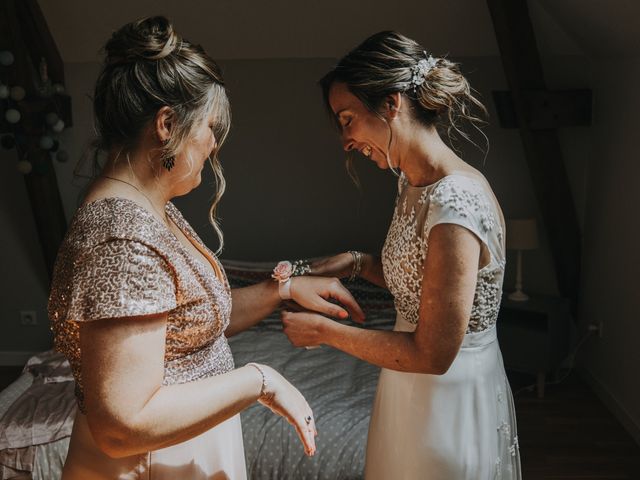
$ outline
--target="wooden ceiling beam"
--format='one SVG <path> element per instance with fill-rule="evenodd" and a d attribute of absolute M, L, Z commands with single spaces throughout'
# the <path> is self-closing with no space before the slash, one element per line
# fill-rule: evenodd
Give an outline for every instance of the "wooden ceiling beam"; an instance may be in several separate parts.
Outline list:
<path fill-rule="evenodd" d="M 529 101 L 531 91 L 546 91 L 544 75 L 526 0 L 487 0 L 495 31 L 504 69 L 510 92 L 527 163 L 544 224 L 553 259 L 560 294 L 570 299 L 575 314 L 579 290 L 581 251 L 581 237 L 579 224 L 559 141 L 555 128 L 531 128 L 531 105 Z"/>
<path fill-rule="evenodd" d="M 42 57 L 45 59 L 48 67 L 48 74 L 53 83 L 59 83 L 64 84 L 64 65 L 58 50 L 54 39 L 49 30 L 48 26 L 41 10 L 36 0 L 22 0 L 15 3 L 16 12 L 19 19 L 21 19 L 22 38 L 29 53 L 34 66 L 38 66 Z"/>
<path fill-rule="evenodd" d="M 43 57 L 47 64 L 48 76 L 52 83 L 64 83 L 63 62 L 36 0 L 0 0 L 0 48 L 11 51 L 14 56 L 13 65 L 2 67 L 2 80 L 12 86 L 23 86 L 27 96 L 21 100 L 3 100 L 0 132 L 13 134 L 27 139 L 18 151 L 20 160 L 28 160 L 32 166 L 31 172 L 23 175 L 47 270 L 51 279 L 56 256 L 67 227 L 63 206 L 50 153 L 39 146 L 40 136 L 46 133 L 44 117 L 47 111 L 57 111 L 67 127 L 71 125 L 71 110 L 70 99 L 65 95 L 39 96 L 38 87 L 42 82 L 39 69 L 40 62 Z M 4 108 L 18 108 L 22 117 L 18 125 L 4 121 Z"/>

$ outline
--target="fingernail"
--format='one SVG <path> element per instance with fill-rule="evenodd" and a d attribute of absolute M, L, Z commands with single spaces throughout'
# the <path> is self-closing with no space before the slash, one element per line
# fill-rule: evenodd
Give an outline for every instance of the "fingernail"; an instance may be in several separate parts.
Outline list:
<path fill-rule="evenodd" d="M 339 314 L 340 317 L 342 318 L 346 318 L 348 317 L 348 313 L 344 311 L 341 311 Z"/>

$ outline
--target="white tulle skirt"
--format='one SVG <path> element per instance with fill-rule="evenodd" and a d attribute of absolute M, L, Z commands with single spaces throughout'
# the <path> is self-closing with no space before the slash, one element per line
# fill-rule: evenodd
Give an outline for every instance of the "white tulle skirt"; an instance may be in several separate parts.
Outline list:
<path fill-rule="evenodd" d="M 367 480 L 387 479 L 402 480 L 468 480 L 521 479 L 521 473 L 514 405 L 494 327 L 485 331 L 466 335 L 460 351 L 447 373 L 441 376 L 422 374 L 405 373 L 384 369 L 381 372 L 369 430 L 365 474 Z M 395 331 L 413 331 L 416 327 L 398 316 Z"/>

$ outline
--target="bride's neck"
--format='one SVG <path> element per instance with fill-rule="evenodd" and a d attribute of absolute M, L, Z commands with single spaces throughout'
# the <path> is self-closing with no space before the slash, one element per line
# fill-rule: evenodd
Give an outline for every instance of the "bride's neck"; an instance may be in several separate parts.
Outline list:
<path fill-rule="evenodd" d="M 454 171 L 463 167 L 464 163 L 442 140 L 436 129 L 432 128 L 417 128 L 406 142 L 406 147 L 400 158 L 400 168 L 411 185 L 418 186 L 424 186 L 432 184 Z"/>

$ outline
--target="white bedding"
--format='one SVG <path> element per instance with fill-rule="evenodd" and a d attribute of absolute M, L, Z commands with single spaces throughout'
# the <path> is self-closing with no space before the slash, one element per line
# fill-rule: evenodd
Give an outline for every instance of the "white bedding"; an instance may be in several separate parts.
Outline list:
<path fill-rule="evenodd" d="M 11 462 L 14 467 L 20 465 L 20 458 L 27 457 L 31 458 L 32 469 L 30 473 L 0 464 L 0 479 L 19 479 L 30 478 L 34 480 L 58 480 L 62 475 L 62 466 L 66 457 L 69 446 L 69 437 L 67 436 L 54 441 L 32 446 L 28 453 L 25 448 L 15 449 L 14 454 L 15 461 Z M 10 385 L 0 392 L 0 424 L 4 427 L 1 419 L 13 404 L 34 382 L 34 377 L 29 371 L 25 371 Z M 43 355 L 36 355 L 30 359 L 28 365 L 39 361 Z M 51 358 L 49 352 L 43 352 L 45 357 Z"/>

